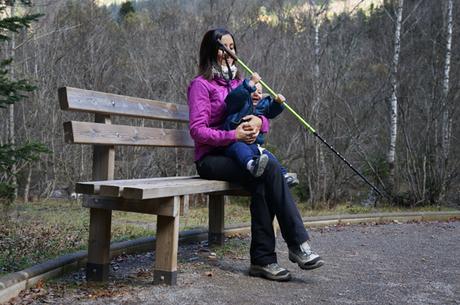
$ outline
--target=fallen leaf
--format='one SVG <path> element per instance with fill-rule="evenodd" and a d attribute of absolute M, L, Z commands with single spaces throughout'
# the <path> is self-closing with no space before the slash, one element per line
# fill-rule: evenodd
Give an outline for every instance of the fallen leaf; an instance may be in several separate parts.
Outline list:
<path fill-rule="evenodd" d="M 35 288 L 40 289 L 44 287 L 44 281 L 42 280 L 40 280 L 36 283 Z"/>

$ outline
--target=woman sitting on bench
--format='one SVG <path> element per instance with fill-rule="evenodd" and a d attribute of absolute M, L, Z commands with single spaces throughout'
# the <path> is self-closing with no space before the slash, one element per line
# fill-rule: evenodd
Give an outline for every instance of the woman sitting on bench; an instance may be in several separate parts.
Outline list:
<path fill-rule="evenodd" d="M 290 271 L 277 265 L 277 258 L 275 250 L 275 235 L 272 225 L 275 215 L 279 223 L 282 235 L 289 248 L 289 259 L 303 269 L 314 269 L 323 265 L 323 261 L 320 256 L 313 252 L 308 244 L 309 236 L 303 225 L 301 217 L 280 169 L 280 165 L 275 160 L 269 160 L 264 172 L 261 176 L 256 178 L 247 171 L 243 169 L 232 159 L 223 155 L 223 148 L 237 141 L 243 141 L 250 144 L 254 142 L 259 132 L 268 132 L 268 122 L 266 117 L 250 115 L 245 118 L 245 122 L 241 124 L 234 130 L 219 130 L 225 119 L 226 109 L 225 98 L 231 90 L 237 87 L 242 81 L 232 58 L 227 56 L 219 47 L 218 40 L 222 42 L 225 46 L 236 53 L 236 47 L 234 39 L 231 33 L 223 29 L 215 29 L 207 32 L 201 43 L 199 58 L 199 75 L 192 80 L 188 89 L 188 100 L 190 115 L 190 133 L 195 142 L 195 161 L 198 173 L 203 179 L 223 180 L 238 183 L 251 192 L 251 232 L 252 236 L 250 250 L 251 263 L 249 274 L 277 281 L 286 281 L 291 278 Z"/>

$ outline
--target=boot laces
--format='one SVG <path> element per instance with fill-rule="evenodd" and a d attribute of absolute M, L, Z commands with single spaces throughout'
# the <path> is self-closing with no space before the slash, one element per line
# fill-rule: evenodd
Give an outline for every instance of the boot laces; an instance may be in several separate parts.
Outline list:
<path fill-rule="evenodd" d="M 271 272 L 276 273 L 284 270 L 284 269 L 280 267 L 277 263 L 271 263 L 266 266 L 266 268 L 270 270 Z"/>

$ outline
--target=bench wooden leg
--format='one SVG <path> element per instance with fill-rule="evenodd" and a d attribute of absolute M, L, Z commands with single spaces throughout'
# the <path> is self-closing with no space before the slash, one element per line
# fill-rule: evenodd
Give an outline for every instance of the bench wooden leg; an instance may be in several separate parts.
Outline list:
<path fill-rule="evenodd" d="M 90 225 L 88 251 L 88 260 L 86 268 L 86 275 L 87 281 L 105 281 L 108 279 L 110 259 L 111 219 L 112 214 L 111 210 L 107 210 L 91 208 L 90 211 Z"/>
<path fill-rule="evenodd" d="M 209 245 L 218 245 L 223 246 L 225 238 L 224 231 L 224 212 L 225 196 L 221 195 L 209 195 L 209 204 L 208 208 L 209 214 L 209 220 L 208 241 Z"/>
<path fill-rule="evenodd" d="M 179 217 L 180 197 L 175 197 L 170 200 L 174 200 L 176 211 L 175 216 L 165 216 L 157 215 L 157 222 L 156 245 L 154 276 L 154 284 L 158 284 L 177 285 L 177 259 L 178 247 L 179 225 Z"/>
<path fill-rule="evenodd" d="M 177 285 L 177 260 L 178 244 L 179 222 L 179 216 L 174 217 L 166 216 L 157 216 L 157 223 L 156 246 L 154 275 L 154 284 L 160 284 Z"/>

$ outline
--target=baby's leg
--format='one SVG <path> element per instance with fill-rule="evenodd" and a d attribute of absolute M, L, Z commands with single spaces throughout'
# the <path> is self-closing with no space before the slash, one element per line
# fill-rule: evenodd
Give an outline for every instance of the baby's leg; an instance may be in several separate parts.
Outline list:
<path fill-rule="evenodd" d="M 285 168 L 281 165 L 279 161 L 271 152 L 266 149 L 265 150 L 264 148 L 263 153 L 266 154 L 269 158 L 270 159 L 277 162 L 279 164 L 280 164 L 281 171 L 283 175 L 283 176 L 288 173 L 287 172 L 286 168 Z"/>
<path fill-rule="evenodd" d="M 250 146 L 255 146 L 255 144 L 247 144 L 243 142 L 235 142 L 227 147 L 225 150 L 225 155 L 237 161 L 240 165 L 242 167 L 246 169 L 247 167 L 248 162 L 252 160 L 253 158 L 257 156 L 254 151 L 253 147 Z"/>
<path fill-rule="evenodd" d="M 265 154 L 271 159 L 275 161 L 279 164 L 280 164 L 281 173 L 282 173 L 288 186 L 290 188 L 295 186 L 299 184 L 299 181 L 296 176 L 292 176 L 288 174 L 286 168 L 282 166 L 274 155 L 266 149 L 264 149 L 263 152 L 263 154 Z"/>
<path fill-rule="evenodd" d="M 269 159 L 267 155 L 262 155 L 261 156 L 256 144 L 247 144 L 243 142 L 237 142 L 232 144 L 225 149 L 225 155 L 235 160 L 244 168 L 250 171 L 254 177 L 259 177 L 263 174 Z"/>

